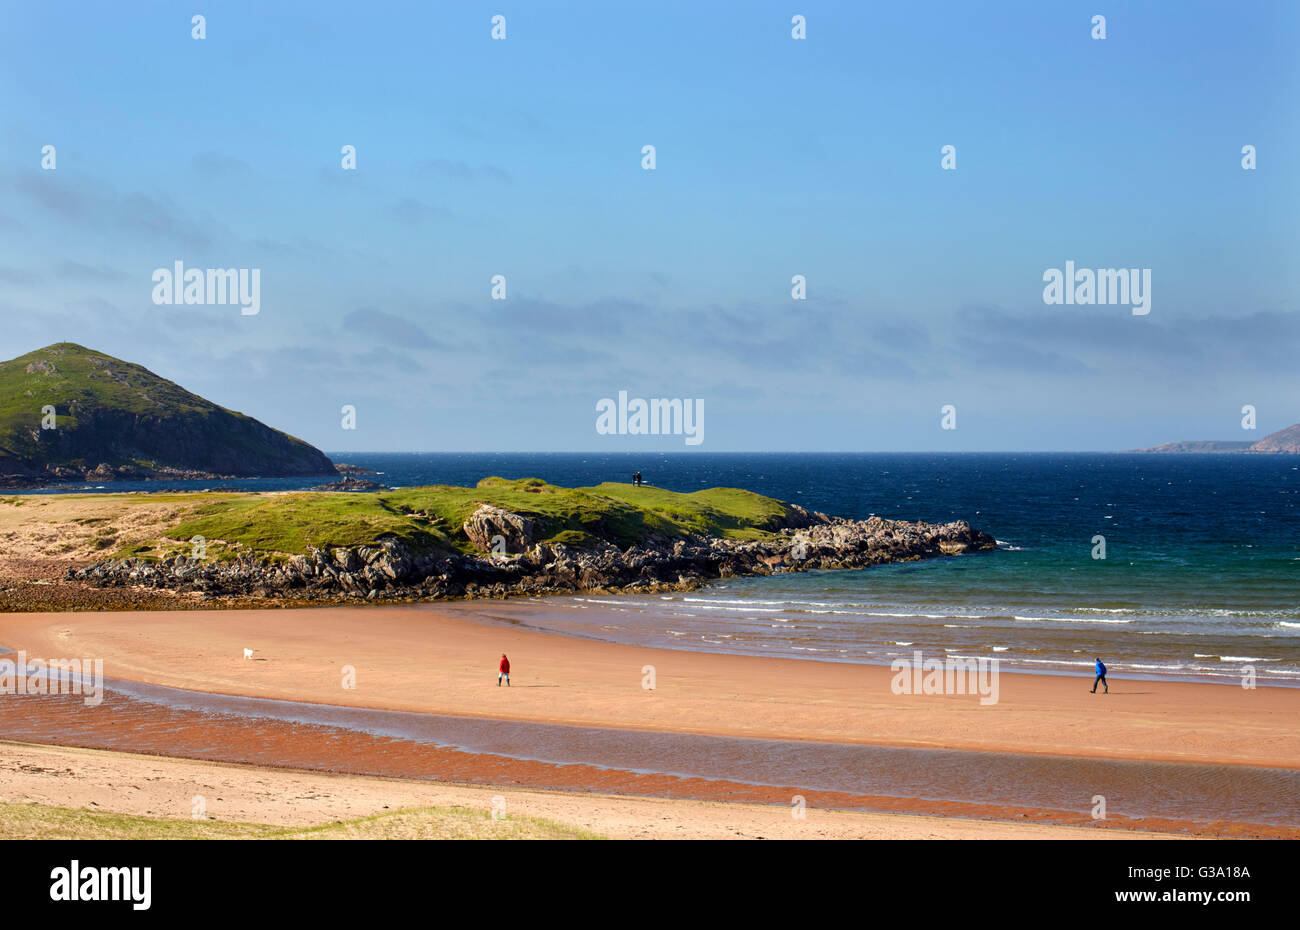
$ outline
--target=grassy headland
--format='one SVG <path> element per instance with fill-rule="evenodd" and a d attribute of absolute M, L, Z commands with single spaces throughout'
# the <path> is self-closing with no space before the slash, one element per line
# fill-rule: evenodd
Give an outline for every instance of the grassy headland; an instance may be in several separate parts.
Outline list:
<path fill-rule="evenodd" d="M 413 550 L 468 554 L 475 550 L 463 529 L 466 520 L 484 503 L 536 520 L 536 541 L 585 548 L 602 540 L 625 547 L 654 538 L 673 539 L 692 534 L 737 539 L 770 537 L 797 511 L 788 504 L 741 489 L 718 488 L 686 493 L 615 483 L 585 488 L 562 488 L 534 478 L 511 480 L 490 476 L 473 488 L 440 485 L 364 494 L 318 492 L 193 495 L 194 503 L 186 518 L 161 530 L 157 541 L 136 543 L 115 554 L 157 558 L 188 549 L 194 535 L 207 539 L 209 557 L 222 558 L 245 552 L 267 555 L 305 554 L 311 548 L 357 547 L 389 539 L 400 540 Z"/>
<path fill-rule="evenodd" d="M 719 488 L 686 493 L 610 482 L 589 488 L 562 488 L 537 479 L 485 478 L 475 487 L 431 486 L 373 493 L 301 492 L 185 492 L 0 496 L 0 541 L 8 556 L 81 563 L 93 558 L 128 557 L 152 560 L 189 552 L 193 536 L 205 538 L 210 558 L 230 558 L 241 554 L 296 555 L 314 548 L 354 547 L 396 538 L 414 549 L 460 554 L 475 551 L 463 528 L 466 519 L 484 503 L 535 519 L 539 541 L 582 547 L 602 539 L 627 546 L 656 536 L 670 540 L 690 533 L 736 539 L 769 537 L 796 509 L 777 500 L 739 489 Z"/>
<path fill-rule="evenodd" d="M 72 606 L 145 606 L 141 599 L 187 595 L 228 604 L 250 598 L 284 604 L 386 599 L 421 599 L 625 591 L 688 590 L 717 578 L 814 569 L 847 569 L 994 549 L 996 540 L 961 521 L 939 524 L 833 518 L 748 491 L 721 487 L 688 493 L 613 483 L 566 489 L 538 479 L 485 478 L 474 487 L 430 486 L 377 492 L 220 492 L 12 497 L 0 499 L 0 544 L 9 543 L 9 559 L 0 560 L 0 582 L 15 574 L 24 585 L 56 585 L 56 589 L 0 588 L 0 604 L 15 610 L 50 609 L 67 594 Z M 12 569 L 26 557 L 36 568 L 25 575 Z M 114 602 L 105 589 L 120 591 L 126 602 Z"/>

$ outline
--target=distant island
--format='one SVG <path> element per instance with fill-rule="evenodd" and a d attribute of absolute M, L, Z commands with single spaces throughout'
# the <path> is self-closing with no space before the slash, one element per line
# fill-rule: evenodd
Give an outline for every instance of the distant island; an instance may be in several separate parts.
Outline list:
<path fill-rule="evenodd" d="M 98 482 L 132 479 L 193 479 L 335 475 L 335 465 L 321 450 L 243 414 L 219 406 L 138 365 L 68 342 L 60 342 L 0 364 L 0 487 L 22 488 L 69 481 Z"/>
<path fill-rule="evenodd" d="M 1272 433 L 1257 441 L 1225 441 L 1213 440 L 1170 442 L 1151 447 L 1129 450 L 1134 453 L 1281 453 L 1300 454 L 1300 423 Z"/>

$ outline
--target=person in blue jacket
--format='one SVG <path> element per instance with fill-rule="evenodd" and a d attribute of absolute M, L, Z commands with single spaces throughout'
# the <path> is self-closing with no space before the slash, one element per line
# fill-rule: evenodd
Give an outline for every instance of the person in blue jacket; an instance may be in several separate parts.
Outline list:
<path fill-rule="evenodd" d="M 1095 666 L 1096 676 L 1091 693 L 1095 693 L 1097 685 L 1099 682 L 1106 688 L 1104 693 L 1108 694 L 1109 690 L 1106 678 L 1107 669 L 1100 659 L 1096 657 L 1096 668 Z"/>

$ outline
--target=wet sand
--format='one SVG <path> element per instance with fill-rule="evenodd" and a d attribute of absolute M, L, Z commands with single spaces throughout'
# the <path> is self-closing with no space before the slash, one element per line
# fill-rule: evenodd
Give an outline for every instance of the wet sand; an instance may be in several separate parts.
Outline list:
<path fill-rule="evenodd" d="M 1227 782 L 1199 817 L 1130 813 L 1150 798 L 1135 797 L 1119 782 L 1100 773 L 1080 786 L 1074 767 L 1091 760 L 1064 760 L 1056 779 L 1039 774 L 995 794 L 995 798 L 953 799 L 964 787 L 928 771 L 914 797 L 903 796 L 889 776 L 875 781 L 882 793 L 806 787 L 825 777 L 816 767 L 816 750 L 836 747 L 804 742 L 798 760 L 813 762 L 813 772 L 789 766 L 791 751 L 778 743 L 775 767 L 759 752 L 749 760 L 768 769 L 766 782 L 740 765 L 735 776 L 676 774 L 673 768 L 691 771 L 701 765 L 698 747 L 673 745 L 682 735 L 635 733 L 658 737 L 661 749 L 644 769 L 576 762 L 562 763 L 436 743 L 409 733 L 395 735 L 392 721 L 363 718 L 391 712 L 360 711 L 361 724 L 335 725 L 316 722 L 331 715 L 328 705 L 305 705 L 309 719 L 284 719 L 237 705 L 250 699 L 220 700 L 197 707 L 174 707 L 163 694 L 159 703 L 110 690 L 100 705 L 90 708 L 76 695 L 30 696 L 0 698 L 0 740 L 82 747 L 239 764 L 492 786 L 499 790 L 554 788 L 575 792 L 770 804 L 788 810 L 796 805 L 826 809 L 885 812 L 1079 826 L 1093 829 L 1158 831 L 1203 836 L 1253 838 L 1300 838 L 1300 823 L 1287 812 L 1272 822 L 1253 822 L 1251 806 Z M 590 731 L 591 744 L 578 734 L 579 757 L 599 754 L 601 736 L 629 731 Z M 1094 820 L 1087 809 L 1093 791 L 1104 791 L 1109 806 L 1104 820 Z M 990 781 L 979 760 L 966 760 L 961 780 Z M 1237 818 L 1216 816 L 1217 798 L 1236 802 Z M 1276 812 L 1287 805 L 1274 788 L 1262 800 Z M 1163 782 L 1159 772 L 1137 771 L 1138 781 Z M 528 739 L 528 728 L 546 725 L 516 724 L 522 741 Z M 412 715 L 416 730 L 427 715 Z M 471 724 L 474 718 L 444 718 Z M 786 785 L 779 780 L 782 773 L 792 776 Z M 359 728 L 374 724 L 379 732 Z"/>

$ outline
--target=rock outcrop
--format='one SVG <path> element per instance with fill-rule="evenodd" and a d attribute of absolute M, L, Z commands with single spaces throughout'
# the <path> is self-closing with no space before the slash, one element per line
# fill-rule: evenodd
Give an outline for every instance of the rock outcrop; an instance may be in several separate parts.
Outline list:
<path fill-rule="evenodd" d="M 492 505 L 483 504 L 465 522 L 462 528 L 469 540 L 480 552 L 522 553 L 534 544 L 536 524 L 531 517 L 513 513 Z"/>
<path fill-rule="evenodd" d="M 101 587 L 135 586 L 201 593 L 203 597 L 272 598 L 311 601 L 416 600 L 594 592 L 656 592 L 693 589 L 714 579 L 816 569 L 853 569 L 886 563 L 957 555 L 996 549 L 995 539 L 962 521 L 943 524 L 873 519 L 854 521 L 801 511 L 775 536 L 751 541 L 698 536 L 659 539 L 622 549 L 607 542 L 585 549 L 532 541 L 536 528 L 531 518 L 485 505 L 465 521 L 465 531 L 482 555 L 413 552 L 395 538 L 355 548 L 315 549 L 284 561 L 247 556 L 227 561 L 195 560 L 180 555 L 159 562 L 136 559 L 108 560 L 79 570 L 69 569 L 66 578 Z M 494 550 L 493 537 L 506 539 L 506 555 Z"/>
<path fill-rule="evenodd" d="M 379 474 L 374 470 L 353 464 L 345 463 L 335 463 L 334 468 L 339 474 L 352 476 L 361 475 L 368 475 Z"/>
<path fill-rule="evenodd" d="M 316 491 L 345 491 L 349 492 L 366 491 L 373 491 L 387 489 L 385 485 L 374 481 L 348 476 L 336 482 L 315 486 L 310 489 Z"/>

